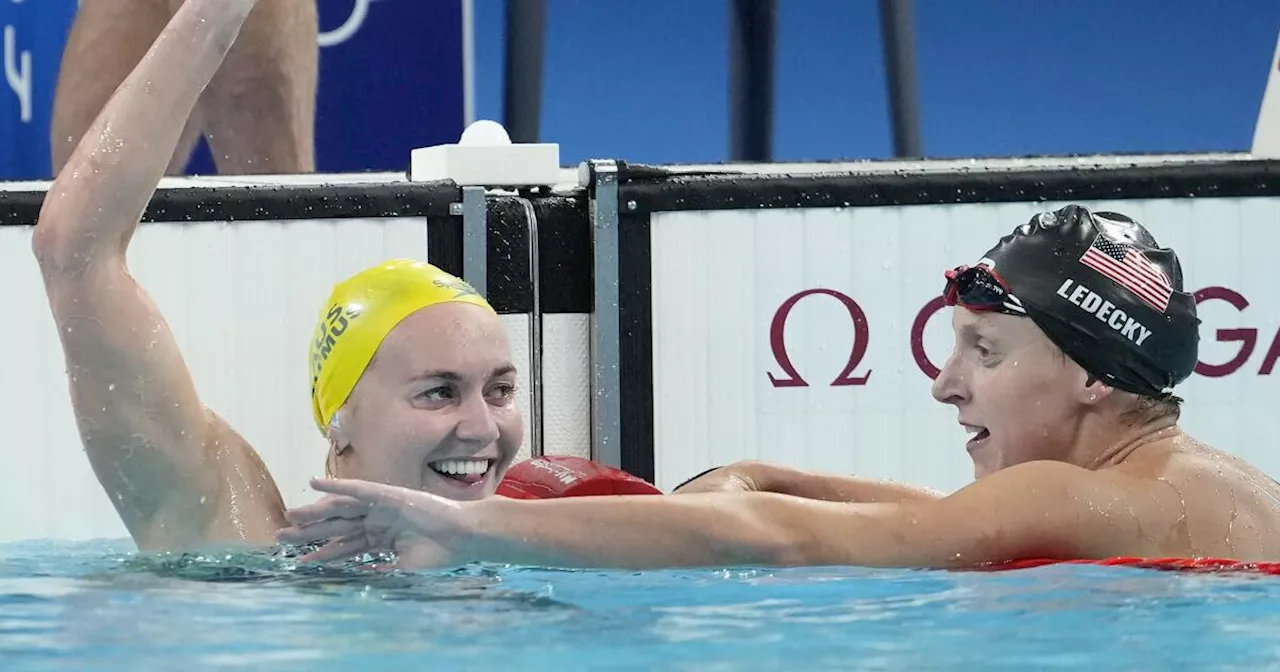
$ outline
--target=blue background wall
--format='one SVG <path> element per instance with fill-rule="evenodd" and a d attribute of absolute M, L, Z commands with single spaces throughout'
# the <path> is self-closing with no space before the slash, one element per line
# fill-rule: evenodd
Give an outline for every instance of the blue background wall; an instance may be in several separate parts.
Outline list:
<path fill-rule="evenodd" d="M 916 0 L 917 46 L 924 146 L 933 157 L 1139 151 L 1247 150 L 1280 25 L 1280 2 L 1203 3 L 1192 0 L 1077 0 L 1067 3 L 979 0 Z M 718 161 L 728 157 L 727 0 L 616 2 L 549 0 L 542 137 L 560 143 L 565 164 L 603 155 L 650 162 Z M 462 121 L 460 13 L 458 0 L 371 0 L 367 24 L 352 43 L 323 50 L 318 155 L 321 170 L 403 169 L 411 147 L 456 140 Z M 779 159 L 886 157 L 892 154 L 877 6 L 875 0 L 779 0 L 774 156 Z M 19 100 L 9 86 L 0 87 L 0 179 L 48 177 L 47 120 L 63 41 L 75 0 L 0 1 L 0 24 L 13 27 L 16 50 L 33 53 L 33 120 L 21 122 Z M 502 119 L 503 0 L 476 0 L 476 112 L 478 117 Z M 350 15 L 356 0 L 320 0 L 323 28 L 332 30 Z M 192 168 L 209 171 L 208 155 L 201 153 Z"/>
<path fill-rule="evenodd" d="M 1280 2 L 1257 0 L 1218 3 L 1193 0 L 1073 0 L 1069 2 L 994 0 L 914 0 L 924 150 L 938 156 L 1248 149 L 1280 25 Z M 608 155 L 639 161 L 712 161 L 728 157 L 727 4 L 725 0 L 646 0 L 642 2 L 549 0 L 543 137 L 560 142 L 566 162 Z M 876 0 L 779 0 L 774 157 L 784 159 L 892 156 L 892 145 Z M 500 117 L 503 0 L 477 0 L 478 114 Z"/>

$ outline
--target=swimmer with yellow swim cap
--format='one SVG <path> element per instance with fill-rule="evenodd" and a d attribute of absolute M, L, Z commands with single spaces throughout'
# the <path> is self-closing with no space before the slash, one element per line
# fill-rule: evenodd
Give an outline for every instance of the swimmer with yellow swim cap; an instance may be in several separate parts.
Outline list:
<path fill-rule="evenodd" d="M 363 478 L 428 490 L 455 499 L 474 499 L 492 494 L 523 440 L 522 420 L 514 403 L 515 372 L 505 332 L 494 310 L 469 284 L 426 263 L 400 259 L 365 270 L 336 287 L 320 319 L 310 349 L 313 412 L 316 423 L 331 441 L 327 472 L 333 475 L 362 474 Z"/>
<path fill-rule="evenodd" d="M 127 271 L 127 245 L 177 143 L 197 99 L 235 39 L 255 0 L 187 0 L 100 114 L 53 183 L 32 239 L 66 358 L 73 405 L 82 441 L 95 473 L 138 546 L 144 550 L 177 550 L 233 542 L 275 546 L 275 532 L 288 525 L 280 492 L 256 450 L 220 416 L 202 404 L 172 332 L 152 300 Z M 328 473 L 420 489 L 453 499 L 477 499 L 494 492 L 522 442 L 523 426 L 514 395 L 515 371 L 504 326 L 489 304 L 463 281 L 421 261 L 394 260 L 368 268 L 336 286 L 322 310 L 309 353 L 314 420 L 329 442 Z"/>

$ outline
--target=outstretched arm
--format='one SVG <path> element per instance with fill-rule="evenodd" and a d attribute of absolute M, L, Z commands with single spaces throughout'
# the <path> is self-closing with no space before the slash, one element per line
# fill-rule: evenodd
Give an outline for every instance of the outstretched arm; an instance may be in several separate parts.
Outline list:
<path fill-rule="evenodd" d="M 294 527 L 281 531 L 281 541 L 295 543 L 320 538 L 336 539 L 311 557 L 325 559 L 381 548 L 397 550 L 407 566 L 437 566 L 473 561 L 576 567 L 648 568 L 741 565 L 843 565 L 925 568 L 967 568 L 1014 559 L 1037 558 L 1071 559 L 1154 553 L 1178 524 L 1178 505 L 1144 492 L 1126 477 L 1092 472 L 1059 463 L 1029 463 L 997 472 L 944 499 L 874 504 L 833 503 L 769 493 L 720 493 L 662 496 L 592 497 L 539 500 L 489 499 L 467 503 L 451 502 L 422 492 L 357 481 L 320 481 L 315 486 L 335 496 L 288 512 Z"/>
<path fill-rule="evenodd" d="M 1178 513 L 1150 497 L 1137 497 L 1129 479 L 1085 470 L 1062 463 L 1028 463 L 998 472 L 944 498 L 873 504 L 826 502 L 768 493 L 685 495 L 681 496 L 478 502 L 487 508 L 471 522 L 478 531 L 468 545 L 470 559 L 520 563 L 638 568 L 731 564 L 790 565 L 843 565 L 926 568 L 962 568 L 1022 558 L 1091 558 L 1151 552 L 1153 542 L 1171 532 Z"/>
<path fill-rule="evenodd" d="M 256 0 L 188 0 L 105 106 L 49 189 L 32 241 L 66 358 L 74 411 L 84 446 L 97 476 L 136 542 L 144 549 L 172 549 L 215 541 L 268 541 L 282 520 L 282 503 L 277 489 L 255 452 L 217 416 L 202 405 L 171 330 L 153 302 L 126 269 L 126 249 L 202 90 L 219 66 Z"/>

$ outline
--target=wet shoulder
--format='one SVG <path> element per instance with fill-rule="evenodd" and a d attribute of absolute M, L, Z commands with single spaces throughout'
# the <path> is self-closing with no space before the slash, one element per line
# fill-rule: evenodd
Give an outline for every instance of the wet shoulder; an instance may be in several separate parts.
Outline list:
<path fill-rule="evenodd" d="M 1205 496 L 1220 492 L 1227 493 L 1242 491 L 1266 495 L 1276 506 L 1280 508 L 1280 483 L 1260 469 L 1240 457 L 1197 440 L 1186 438 L 1173 443 L 1169 450 L 1166 467 L 1166 477 L 1205 490 Z"/>
<path fill-rule="evenodd" d="M 1271 531 L 1280 527 L 1280 484 L 1261 470 L 1235 455 L 1189 438 L 1174 441 L 1162 454 L 1153 453 L 1137 465 L 1149 479 L 1157 479 L 1176 490 L 1190 545 L 1189 554 L 1256 560 L 1280 560 L 1280 543 Z"/>

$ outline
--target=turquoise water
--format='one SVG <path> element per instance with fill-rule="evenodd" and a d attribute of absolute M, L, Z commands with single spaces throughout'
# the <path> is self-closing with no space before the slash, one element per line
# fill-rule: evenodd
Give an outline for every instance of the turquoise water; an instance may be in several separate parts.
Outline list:
<path fill-rule="evenodd" d="M 196 556 L 138 555 L 128 541 L 69 544 L 47 542 L 0 545 L 0 670 L 21 670 L 385 669 L 498 670 L 820 670 L 1163 669 L 1236 670 L 1280 669 L 1280 577 L 1177 574 L 1125 568 L 1061 566 L 1000 573 L 865 570 L 844 568 L 610 572 L 479 566 L 447 573 L 379 575 L 357 567 L 331 569 L 299 568 L 289 559 L 249 555 Z"/>

